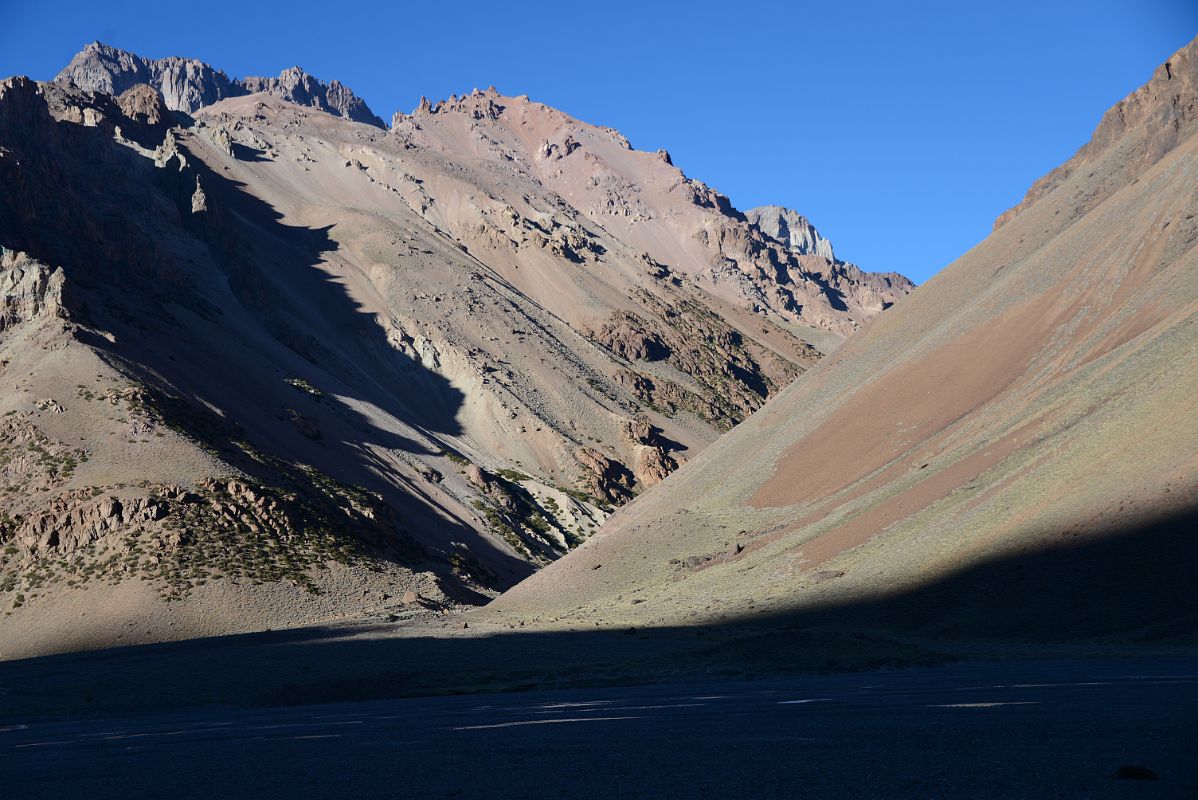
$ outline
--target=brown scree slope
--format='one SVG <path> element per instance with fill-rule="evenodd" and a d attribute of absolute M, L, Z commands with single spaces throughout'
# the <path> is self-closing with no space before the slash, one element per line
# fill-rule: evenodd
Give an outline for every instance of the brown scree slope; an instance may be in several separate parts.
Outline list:
<path fill-rule="evenodd" d="M 1198 61 L 1198 43 L 1190 43 L 1157 70 L 1148 84 L 1107 112 L 1091 144 L 1034 187 L 983 242 L 857 335 L 697 459 L 619 512 L 584 546 L 496 600 L 487 612 L 503 618 L 646 625 L 695 624 L 772 615 L 895 627 L 922 633 L 1021 638 L 1117 636 L 1195 637 L 1195 535 L 1183 522 L 1160 524 L 1171 515 L 1183 514 L 1192 527 L 1198 496 Z"/>

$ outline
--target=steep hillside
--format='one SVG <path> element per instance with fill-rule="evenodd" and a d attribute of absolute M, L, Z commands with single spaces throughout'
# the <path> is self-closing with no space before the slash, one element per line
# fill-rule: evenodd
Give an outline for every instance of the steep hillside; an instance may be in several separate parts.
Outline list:
<path fill-rule="evenodd" d="M 1191 43 L 1158 69 L 1149 83 L 1107 114 L 1090 145 L 1034 188 L 986 240 L 860 333 L 670 479 L 617 513 L 589 543 L 497 600 L 489 613 L 510 618 L 632 624 L 694 623 L 778 615 L 795 623 L 849 622 L 931 634 L 1026 639 L 1112 636 L 1193 639 L 1198 630 L 1193 526 L 1198 498 L 1198 164 L 1198 43 Z"/>
<path fill-rule="evenodd" d="M 901 276 L 872 274 L 774 239 L 713 191 L 687 178 L 662 155 L 637 152 L 617 133 L 585 124 L 539 104 L 489 91 L 422 107 L 386 131 L 319 103 L 299 72 L 269 81 L 231 81 L 208 66 L 175 58 L 156 62 L 93 45 L 52 85 L 17 78 L 0 83 L 0 293 L 4 493 L 0 506 L 0 655 L 278 626 L 381 611 L 400 617 L 485 599 L 582 543 L 612 510 L 656 483 L 754 410 L 821 357 L 809 340 L 835 342 L 911 289 Z"/>

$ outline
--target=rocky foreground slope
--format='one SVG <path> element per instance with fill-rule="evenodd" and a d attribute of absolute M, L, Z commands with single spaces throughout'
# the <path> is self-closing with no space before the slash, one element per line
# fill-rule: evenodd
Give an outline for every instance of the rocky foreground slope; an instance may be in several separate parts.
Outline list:
<path fill-rule="evenodd" d="M 698 624 L 777 617 L 789 625 L 850 624 L 926 634 L 1021 639 L 1104 637 L 1192 641 L 1198 633 L 1198 594 L 1194 589 L 1198 480 L 1198 41 L 1175 53 L 1143 87 L 1108 112 L 1089 145 L 1030 190 L 1026 200 L 1001 218 L 992 235 L 887 314 L 877 319 L 744 423 L 658 487 L 619 511 L 596 538 L 495 601 L 489 612 L 501 620 L 620 625 Z"/>
<path fill-rule="evenodd" d="M 725 197 L 680 173 L 666 154 L 637 152 L 623 137 L 528 100 L 487 91 L 420 106 L 385 130 L 348 90 L 290 70 L 277 79 L 233 80 L 197 61 L 148 59 L 92 44 L 51 84 L 16 78 L 0 83 L 0 426 L 0 655 L 261 628 L 383 610 L 395 616 L 485 599 L 582 543 L 615 508 L 663 478 L 761 405 L 838 341 L 912 288 L 901 276 L 870 274 L 833 259 L 830 246 L 792 211 L 786 236 L 734 209 Z"/>

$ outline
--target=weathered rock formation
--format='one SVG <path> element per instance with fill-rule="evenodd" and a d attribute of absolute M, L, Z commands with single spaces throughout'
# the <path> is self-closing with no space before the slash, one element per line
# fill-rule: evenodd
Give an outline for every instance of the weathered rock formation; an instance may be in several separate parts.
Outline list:
<path fill-rule="evenodd" d="M 248 93 L 264 92 L 294 103 L 315 108 L 347 119 L 385 128 L 383 121 L 371 112 L 363 100 L 359 98 L 348 88 L 335 79 L 326 84 L 296 66 L 285 70 L 277 78 L 257 77 L 246 77 L 238 82 Z"/>
<path fill-rule="evenodd" d="M 197 60 L 175 57 L 152 60 L 94 41 L 85 46 L 57 76 L 56 80 L 68 82 L 85 90 L 117 96 L 139 84 L 151 85 L 161 93 L 168 109 L 189 113 L 225 98 L 245 94 L 244 90 L 224 73 Z"/>
<path fill-rule="evenodd" d="M 157 126 L 164 122 L 167 118 L 166 107 L 161 95 L 151 84 L 136 84 L 117 96 L 117 103 L 123 115 L 129 119 L 144 125 Z"/>
<path fill-rule="evenodd" d="M 63 274 L 61 270 L 53 270 L 28 258 L 25 254 L 0 247 L 0 331 L 33 319 L 43 314 L 58 314 L 62 300 Z"/>
<path fill-rule="evenodd" d="M 779 206 L 764 206 L 746 210 L 745 215 L 748 221 L 756 225 L 769 237 L 785 245 L 792 251 L 800 255 L 816 255 L 830 262 L 836 261 L 831 242 L 819 234 L 807 218 L 790 209 Z"/>
<path fill-rule="evenodd" d="M 386 126 L 350 89 L 336 80 L 326 84 L 297 67 L 286 69 L 277 78 L 259 77 L 231 79 L 224 73 L 194 59 L 171 57 L 156 60 L 144 58 L 94 41 L 79 52 L 55 78 L 89 91 L 118 95 L 138 85 L 149 85 L 161 93 L 167 108 L 191 114 L 201 108 L 227 98 L 262 92 L 355 121 L 379 127 Z"/>

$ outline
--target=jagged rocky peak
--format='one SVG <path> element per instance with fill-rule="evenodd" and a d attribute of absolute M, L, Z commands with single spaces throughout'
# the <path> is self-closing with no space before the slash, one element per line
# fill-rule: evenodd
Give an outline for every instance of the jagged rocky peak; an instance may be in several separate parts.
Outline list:
<path fill-rule="evenodd" d="M 138 84 L 149 84 L 159 91 L 168 109 L 189 113 L 225 98 L 248 93 L 223 72 L 197 60 L 175 57 L 152 60 L 94 41 L 85 46 L 56 77 L 56 81 L 68 82 L 88 91 L 119 95 Z"/>
<path fill-rule="evenodd" d="M 365 102 L 344 85 L 335 79 L 326 84 L 297 66 L 285 70 L 277 78 L 257 77 L 246 77 L 239 82 L 250 92 L 264 92 L 298 104 L 313 107 L 344 118 L 384 128 L 384 122 L 371 111 Z"/>
<path fill-rule="evenodd" d="M 408 116 L 416 116 L 452 112 L 465 112 L 477 119 L 487 118 L 497 119 L 503 108 L 499 101 L 504 99 L 493 85 L 484 90 L 475 88 L 468 94 L 463 94 L 459 97 L 455 92 L 445 100 L 433 103 L 423 94 L 417 106 L 410 115 L 397 113 L 393 122 L 401 121 Z"/>
<path fill-rule="evenodd" d="M 69 83 L 88 91 L 118 95 L 139 84 L 148 84 L 159 91 L 167 108 L 188 113 L 226 98 L 258 92 L 265 92 L 297 104 L 309 106 L 344 118 L 384 128 L 385 123 L 371 111 L 364 101 L 337 80 L 326 83 L 296 67 L 285 70 L 276 78 L 256 77 L 232 79 L 223 72 L 195 59 L 175 57 L 148 59 L 96 41 L 84 47 L 58 75 L 56 81 Z"/>
<path fill-rule="evenodd" d="M 762 232 L 800 255 L 817 255 L 831 262 L 836 262 L 831 242 L 820 234 L 806 217 L 793 210 L 781 206 L 771 205 L 750 209 L 744 213 L 749 222 L 757 225 Z"/>

